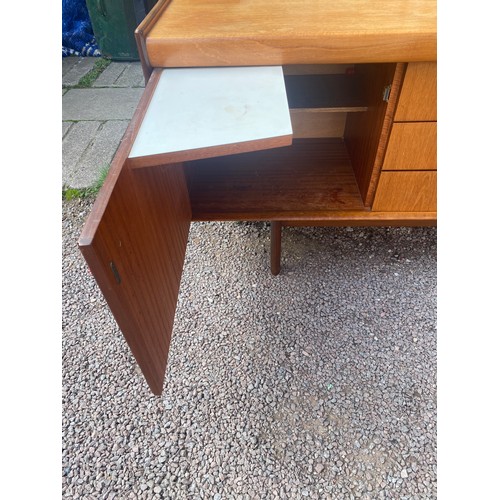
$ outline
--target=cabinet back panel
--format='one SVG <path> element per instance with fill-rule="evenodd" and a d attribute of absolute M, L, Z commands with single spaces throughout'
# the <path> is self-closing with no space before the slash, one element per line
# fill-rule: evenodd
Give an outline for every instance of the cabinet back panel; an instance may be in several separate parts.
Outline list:
<path fill-rule="evenodd" d="M 315 112 L 308 110 L 298 110 L 292 109 L 290 111 L 293 133 L 293 138 L 310 138 L 343 137 L 346 119 L 346 113 L 326 112 Z"/>

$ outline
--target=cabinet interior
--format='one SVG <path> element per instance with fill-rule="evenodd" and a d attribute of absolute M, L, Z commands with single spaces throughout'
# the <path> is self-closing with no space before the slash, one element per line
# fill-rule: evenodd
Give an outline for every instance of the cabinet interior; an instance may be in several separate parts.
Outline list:
<path fill-rule="evenodd" d="M 267 219 L 306 219 L 311 216 L 328 218 L 332 211 L 369 210 L 368 190 L 376 174 L 374 167 L 388 102 L 383 101 L 384 90 L 394 79 L 395 64 L 365 64 L 361 65 L 309 65 L 284 67 L 285 83 L 293 131 L 293 141 L 291 146 L 186 162 L 184 167 L 190 196 L 193 220 Z"/>

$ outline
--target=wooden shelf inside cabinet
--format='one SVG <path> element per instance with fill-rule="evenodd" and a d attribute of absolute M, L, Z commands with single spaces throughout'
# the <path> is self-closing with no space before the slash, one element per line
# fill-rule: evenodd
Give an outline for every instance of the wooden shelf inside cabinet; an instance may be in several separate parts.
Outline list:
<path fill-rule="evenodd" d="M 311 112 L 358 112 L 367 111 L 367 104 L 363 100 L 360 80 L 355 75 L 337 74 L 317 74 L 315 75 L 308 74 L 304 75 L 285 75 L 285 84 L 289 108 L 292 110 L 299 110 Z"/>
<path fill-rule="evenodd" d="M 185 169 L 190 196 L 193 220 L 274 220 L 286 218 L 306 218 L 319 213 L 326 214 L 336 210 L 365 210 L 343 140 L 338 138 L 324 139 L 295 139 L 291 146 L 274 149 L 187 162 Z"/>
<path fill-rule="evenodd" d="M 314 138 L 343 137 L 348 113 L 366 112 L 368 108 L 362 97 L 360 78 L 355 74 L 330 73 L 321 73 L 315 74 L 307 73 L 305 74 L 285 74 L 285 85 L 294 138 Z"/>

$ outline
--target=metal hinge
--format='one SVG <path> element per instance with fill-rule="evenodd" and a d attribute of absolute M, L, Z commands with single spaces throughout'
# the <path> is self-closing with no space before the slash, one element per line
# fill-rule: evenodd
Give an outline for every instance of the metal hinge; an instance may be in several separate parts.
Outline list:
<path fill-rule="evenodd" d="M 391 85 L 389 84 L 384 88 L 383 95 L 383 100 L 384 102 L 388 102 L 389 100 L 391 89 Z"/>

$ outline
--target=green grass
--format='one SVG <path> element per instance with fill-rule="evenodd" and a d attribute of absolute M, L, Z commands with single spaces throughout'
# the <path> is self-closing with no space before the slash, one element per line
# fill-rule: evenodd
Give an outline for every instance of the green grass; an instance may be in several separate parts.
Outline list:
<path fill-rule="evenodd" d="M 111 62 L 111 59 L 99 58 L 96 62 L 91 70 L 79 80 L 78 84 L 77 84 L 72 88 L 88 88 L 92 86 L 92 85 L 98 77 Z"/>
<path fill-rule="evenodd" d="M 69 201 L 79 198 L 81 199 L 93 196 L 97 194 L 101 188 L 106 178 L 109 171 L 109 164 L 100 169 L 99 176 L 95 184 L 88 188 L 81 189 L 75 188 L 63 188 L 62 195 L 64 200 Z"/>

